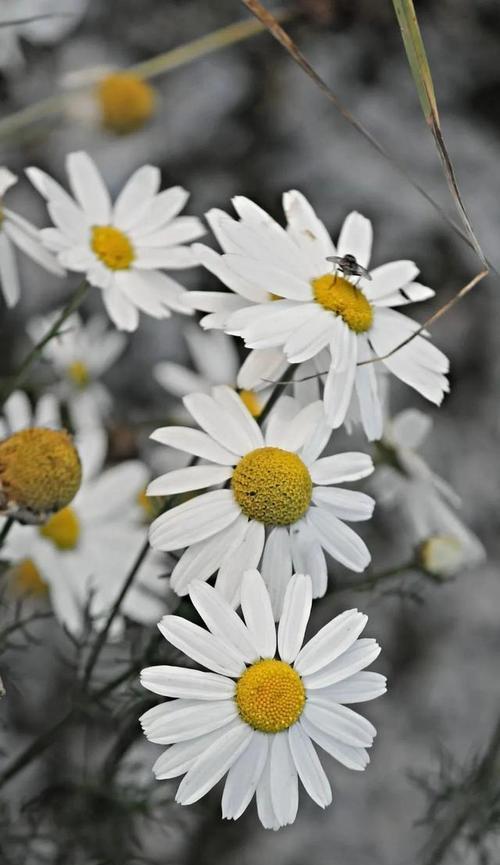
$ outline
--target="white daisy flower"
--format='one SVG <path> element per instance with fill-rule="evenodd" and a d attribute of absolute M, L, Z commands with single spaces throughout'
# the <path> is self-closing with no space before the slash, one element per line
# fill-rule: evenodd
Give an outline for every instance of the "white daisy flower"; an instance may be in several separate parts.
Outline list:
<path fill-rule="evenodd" d="M 434 473 L 416 451 L 422 444 L 432 425 L 431 418 L 414 408 L 403 411 L 387 422 L 380 448 L 386 461 L 377 469 L 372 482 L 376 488 L 378 501 L 397 507 L 403 514 L 410 527 L 413 540 L 421 546 L 419 554 L 422 565 L 432 574 L 445 576 L 479 563 L 486 558 L 486 551 L 477 537 L 460 521 L 455 512 L 461 505 L 460 497 L 441 477 Z"/>
<path fill-rule="evenodd" d="M 49 592 L 54 613 L 61 623 L 73 633 L 78 634 L 84 629 L 86 609 L 99 628 L 117 596 L 127 573 L 144 542 L 145 532 L 139 504 L 140 494 L 148 480 L 148 469 L 138 461 L 128 461 L 101 472 L 107 449 L 106 437 L 102 429 L 95 428 L 78 437 L 78 447 L 83 467 L 83 479 L 80 489 L 71 504 L 54 514 L 41 526 L 12 526 L 2 548 L 2 557 L 10 562 L 12 586 L 18 591 L 39 594 Z M 161 575 L 161 565 L 157 560 L 144 562 L 138 573 L 137 581 L 126 596 L 122 609 L 125 616 L 144 624 L 153 624 L 169 607 L 165 601 L 168 591 L 168 582 L 158 579 Z M 33 420 L 26 396 L 18 391 L 6 402 L 5 415 L 13 430 L 32 426 Z M 39 402 L 35 414 L 37 423 L 50 422 L 57 426 L 57 411 L 53 398 L 49 395 Z M 117 619 L 114 635 L 120 629 L 121 621 Z"/>
<path fill-rule="evenodd" d="M 334 430 L 343 423 L 354 395 L 358 400 L 364 428 L 370 439 L 381 438 L 383 422 L 374 365 L 365 362 L 376 356 L 384 356 L 419 328 L 419 324 L 391 308 L 434 296 L 432 290 L 414 281 L 419 269 L 409 260 L 391 262 L 368 272 L 372 243 L 371 222 L 354 211 L 344 221 L 336 248 L 306 199 L 296 190 L 284 194 L 283 204 L 288 223 L 286 231 L 251 201 L 240 196 L 233 200 L 240 222 L 219 211 L 211 212 L 208 218 L 224 251 L 222 256 L 197 243 L 194 248 L 202 263 L 228 286 L 234 294 L 195 292 L 190 300 L 195 307 L 212 313 L 204 320 L 205 326 L 222 327 L 226 332 L 243 336 L 246 345 L 262 354 L 252 357 L 251 364 L 260 366 L 260 378 L 273 379 L 282 349 L 290 364 L 313 360 L 318 372 L 325 373 L 324 400 L 328 421 Z M 449 366 L 447 358 L 423 336 L 419 336 L 383 362 L 387 369 L 438 406 L 449 388 L 446 376 Z M 329 261 L 331 257 L 352 257 L 363 275 L 354 277 Z"/>
<path fill-rule="evenodd" d="M 210 393 L 212 386 L 223 384 L 236 388 L 240 364 L 238 353 L 233 339 L 220 331 L 202 331 L 199 327 L 187 325 L 183 333 L 193 364 L 194 370 L 170 361 L 162 361 L 156 364 L 153 371 L 155 378 L 164 389 L 178 398 L 182 398 L 193 392 Z M 272 391 L 271 385 L 263 389 L 261 384 L 261 388 L 258 392 L 250 389 L 240 389 L 238 394 L 253 416 L 258 417 L 267 402 Z"/>
<path fill-rule="evenodd" d="M 96 315 L 84 323 L 77 312 L 65 321 L 62 331 L 44 347 L 43 356 L 49 363 L 58 377 L 53 389 L 59 399 L 67 404 L 71 421 L 75 430 L 80 430 L 88 426 L 100 425 L 103 419 L 108 416 L 112 405 L 112 397 L 107 387 L 99 380 L 116 361 L 125 348 L 126 336 L 122 333 L 107 327 L 107 320 L 102 316 Z M 33 317 L 28 323 L 27 329 L 34 343 L 38 343 L 60 315 L 60 310 L 49 315 Z"/>
<path fill-rule="evenodd" d="M 311 799 L 324 809 L 332 800 L 331 788 L 313 742 L 349 769 L 364 771 L 369 761 L 368 750 L 377 732 L 370 722 L 345 704 L 365 702 L 386 692 L 386 678 L 377 673 L 363 671 L 381 651 L 374 639 L 358 639 L 368 618 L 354 609 L 338 615 L 302 646 L 311 608 L 312 588 L 310 577 L 297 574 L 289 582 L 277 635 L 269 595 L 258 570 L 245 572 L 241 602 L 244 623 L 213 587 L 195 581 L 190 594 L 193 603 L 209 631 L 177 616 L 165 616 L 158 626 L 167 641 L 211 672 L 172 666 L 149 667 L 141 672 L 141 684 L 151 692 L 174 699 L 150 709 L 140 719 L 145 734 L 151 742 L 170 746 L 155 762 L 153 770 L 159 781 L 184 775 L 176 794 L 176 802 L 186 806 L 199 800 L 227 774 L 222 797 L 222 816 L 226 819 L 239 819 L 256 793 L 258 817 L 265 828 L 277 829 L 294 821 L 298 810 L 298 778 Z"/>
<path fill-rule="evenodd" d="M 39 230 L 23 217 L 3 206 L 3 198 L 8 189 L 17 183 L 18 177 L 4 167 L 0 167 L 0 282 L 7 307 L 13 307 L 19 299 L 20 293 L 20 282 L 15 258 L 14 247 L 18 248 L 46 270 L 58 276 L 64 276 L 65 272 L 51 253 L 42 244 Z"/>
<path fill-rule="evenodd" d="M 177 281 L 163 273 L 163 269 L 175 270 L 193 267 L 197 261 L 191 249 L 183 244 L 201 236 L 205 232 L 198 217 L 178 217 L 189 195 L 182 187 L 173 187 L 160 193 L 160 169 L 147 164 L 133 173 L 113 205 L 101 176 L 91 158 L 84 151 L 68 154 L 66 165 L 74 201 L 57 182 L 38 168 L 27 168 L 27 175 L 37 189 L 44 197 L 55 228 L 43 229 L 41 236 L 48 249 L 55 252 L 61 264 L 70 270 L 84 273 L 89 283 L 101 289 L 108 314 L 119 330 L 134 331 L 138 326 L 139 310 L 158 319 L 169 317 L 172 310 L 188 314 L 192 312 L 185 299 L 186 291 Z"/>
<path fill-rule="evenodd" d="M 86 10 L 89 0 L 2 0 L 0 14 L 0 68 L 13 68 L 23 63 L 23 55 L 18 42 L 21 37 L 35 44 L 50 45 L 62 39 L 76 26 Z M 10 22 L 19 21 L 20 23 L 2 27 L 2 22 Z"/>
<path fill-rule="evenodd" d="M 327 569 L 324 550 L 349 569 L 360 572 L 369 564 L 370 554 L 362 539 L 342 521 L 368 520 L 372 515 L 374 500 L 363 493 L 328 485 L 366 478 L 373 470 L 372 458 L 362 453 L 345 453 L 319 458 L 330 437 L 320 400 L 301 409 L 291 397 L 282 397 L 269 416 L 264 434 L 234 390 L 224 385 L 212 388 L 212 394 L 190 394 L 183 403 L 203 431 L 179 427 L 167 427 L 156 430 L 151 436 L 154 440 L 203 459 L 208 463 L 168 472 L 150 483 L 148 495 L 167 495 L 227 484 L 229 488 L 219 488 L 197 496 L 159 516 L 150 527 L 150 543 L 162 552 L 186 548 L 172 574 L 172 588 L 180 595 L 186 594 L 193 579 L 207 579 L 217 571 L 216 587 L 234 606 L 239 603 L 242 573 L 250 566 L 257 567 L 262 557 L 262 574 L 269 588 L 275 616 L 281 612 L 285 590 L 293 570 L 312 573 L 314 597 L 324 595 L 327 584 Z"/>

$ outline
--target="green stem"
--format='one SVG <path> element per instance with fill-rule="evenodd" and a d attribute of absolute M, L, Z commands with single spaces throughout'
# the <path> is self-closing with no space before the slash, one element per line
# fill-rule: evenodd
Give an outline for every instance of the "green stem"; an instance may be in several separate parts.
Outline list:
<path fill-rule="evenodd" d="M 33 363 L 41 357 L 44 348 L 53 338 L 57 336 L 63 323 L 69 318 L 72 313 L 76 311 L 83 301 L 89 288 L 89 283 L 85 280 L 79 286 L 70 300 L 61 312 L 59 316 L 42 339 L 32 349 L 21 364 L 18 370 L 14 375 L 6 386 L 0 393 L 0 409 L 10 395 L 23 383 L 25 378 Z"/>
<path fill-rule="evenodd" d="M 346 583 L 335 586 L 332 590 L 336 593 L 344 591 L 362 591 L 374 589 L 380 583 L 386 580 L 405 573 L 408 571 L 416 568 L 421 569 L 416 563 L 414 559 L 405 563 L 378 573 L 374 573 L 358 583 Z"/>

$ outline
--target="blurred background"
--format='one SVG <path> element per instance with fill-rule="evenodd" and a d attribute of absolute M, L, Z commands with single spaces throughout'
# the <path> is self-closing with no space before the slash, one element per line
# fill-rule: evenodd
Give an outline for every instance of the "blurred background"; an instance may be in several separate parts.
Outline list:
<path fill-rule="evenodd" d="M 151 784 L 151 766 L 159 750 L 137 737 L 120 769 L 120 794 L 114 797 L 93 786 L 93 771 L 119 716 L 81 740 L 76 735 L 57 742 L 33 771 L 24 772 L 4 791 L 21 845 L 4 852 L 13 863 L 207 865 L 258 865 L 418 865 L 432 865 L 420 852 L 435 828 L 437 809 L 421 822 L 430 801 L 414 775 L 443 784 L 484 750 L 500 713 L 499 438 L 500 310 L 496 277 L 489 277 L 433 329 L 434 340 L 451 358 L 451 392 L 440 411 L 429 406 L 414 392 L 392 385 L 392 407 L 416 406 L 434 416 L 434 429 L 425 446 L 425 459 L 462 495 L 462 517 L 487 547 L 489 562 L 443 585 L 419 584 L 418 593 L 377 588 L 363 593 L 335 592 L 315 610 L 318 625 L 343 608 L 357 605 L 370 615 L 368 632 L 384 647 L 376 668 L 389 676 L 389 694 L 366 709 L 379 731 L 368 770 L 360 775 L 326 760 L 335 804 L 324 814 L 304 796 L 296 823 L 276 834 L 261 829 L 253 806 L 234 826 L 218 820 L 218 794 L 186 810 L 172 803 L 175 783 Z M 296 187 L 307 196 L 335 238 L 345 214 L 355 208 L 374 221 L 374 266 L 395 258 L 413 258 L 421 269 L 421 282 L 436 288 L 436 299 L 411 311 L 420 320 L 448 299 L 480 269 L 472 253 L 422 197 L 348 125 L 269 34 L 263 33 L 155 78 L 156 110 L 150 121 L 134 134 L 116 136 L 92 122 L 84 105 L 70 99 L 65 110 L 0 138 L 1 162 L 21 177 L 27 165 L 38 165 L 65 184 L 64 156 L 81 148 L 93 155 L 114 195 L 135 168 L 147 162 L 161 166 L 163 187 L 180 184 L 192 192 L 186 213 L 201 214 L 211 207 L 229 208 L 232 195 L 247 195 L 281 220 L 281 192 Z M 351 111 L 450 213 L 454 212 L 433 142 L 422 116 L 391 3 L 362 0 L 303 0 L 284 4 L 291 14 L 285 25 L 309 60 Z M 417 7 L 434 79 L 444 132 L 476 233 L 487 256 L 500 269 L 500 108 L 500 7 L 497 0 L 419 0 Z M 91 0 L 80 21 L 50 46 L 21 35 L 21 56 L 3 68 L 0 78 L 1 117 L 62 91 L 80 70 L 131 66 L 249 15 L 236 0 Z M 168 416 L 173 404 L 151 375 L 152 364 L 167 359 L 190 364 L 178 317 L 159 322 L 142 316 L 139 330 L 131 336 L 125 353 L 106 378 L 116 400 L 111 433 L 113 458 L 135 456 L 151 429 Z M 23 292 L 16 309 L 0 308 L 0 373 L 10 373 L 29 348 L 26 318 L 58 307 L 78 278 L 58 281 L 19 255 Z M 55 662 L 30 646 L 7 661 L 11 668 L 19 663 L 26 675 L 4 721 L 15 727 L 15 739 L 6 739 L 8 749 L 25 745 L 57 715 L 63 698 L 52 686 L 41 712 L 39 699 L 30 699 L 33 677 Z M 382 507 L 366 534 L 376 570 L 405 560 L 404 527 Z M 41 227 L 48 224 L 42 202 L 25 179 L 9 193 L 9 205 Z M 187 287 L 211 287 L 209 275 L 196 271 L 177 274 Z M 474 845 L 468 844 L 448 861 L 477 862 Z M 16 4 L 0 0 L 0 19 L 13 16 Z M 490 862 L 500 862 L 500 845 L 489 839 Z M 84 786 L 72 788 L 83 761 L 87 770 Z M 88 312 L 101 308 L 97 291 L 85 303 Z"/>

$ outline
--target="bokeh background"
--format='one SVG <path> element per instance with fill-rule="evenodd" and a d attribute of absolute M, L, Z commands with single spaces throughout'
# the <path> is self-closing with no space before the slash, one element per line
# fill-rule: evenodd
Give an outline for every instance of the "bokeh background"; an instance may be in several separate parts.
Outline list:
<path fill-rule="evenodd" d="M 254 865 L 271 862 L 279 865 L 427 865 L 420 852 L 433 829 L 434 815 L 421 825 L 428 801 L 414 775 L 432 780 L 448 765 L 463 765 L 483 751 L 500 712 L 499 437 L 500 310 L 496 277 L 490 277 L 433 329 L 435 341 L 452 359 L 451 392 L 440 411 L 428 406 L 414 392 L 393 386 L 393 408 L 414 404 L 434 415 L 434 430 L 425 446 L 425 458 L 463 497 L 462 519 L 478 534 L 488 550 L 488 563 L 442 586 L 417 583 L 418 593 L 380 589 L 360 594 L 334 593 L 315 610 L 318 625 L 344 607 L 358 605 L 370 615 L 369 631 L 384 647 L 376 668 L 389 675 L 389 693 L 365 711 L 379 731 L 368 770 L 362 775 L 327 761 L 335 802 L 324 814 L 304 796 L 296 823 L 276 834 L 262 830 L 252 807 L 236 825 L 219 822 L 217 795 L 185 810 L 171 803 L 174 785 L 149 782 L 156 749 L 137 738 L 121 770 L 122 792 L 141 784 L 150 791 L 140 818 L 123 792 L 119 806 L 102 794 L 68 795 L 66 786 L 85 763 L 87 790 L 92 788 L 93 772 L 116 721 L 86 737 L 57 741 L 35 770 L 22 774 L 7 792 L 21 837 L 35 831 L 25 803 L 45 795 L 53 810 L 43 838 L 15 861 L 82 865 L 144 863 L 199 865 Z M 396 257 L 416 259 L 424 282 L 436 288 L 436 299 L 414 312 L 421 320 L 465 284 L 479 268 L 470 250 L 418 193 L 351 128 L 267 33 L 168 73 L 154 82 L 160 98 L 153 121 L 133 135 L 117 138 L 71 116 L 41 122 L 8 139 L 0 140 L 1 162 L 21 176 L 26 165 L 37 164 L 64 182 L 64 154 L 76 149 L 89 150 L 115 194 L 135 167 L 147 162 L 161 166 L 163 186 L 181 184 L 192 192 L 187 212 L 199 215 L 214 205 L 228 209 L 232 194 L 246 194 L 281 219 L 280 193 L 294 187 L 306 194 L 335 237 L 346 212 L 356 208 L 374 221 L 374 265 Z M 308 58 L 349 108 L 450 213 L 452 206 L 431 136 L 422 117 L 391 3 L 368 0 L 302 0 L 287 27 Z M 499 69 L 500 9 L 497 0 L 420 0 L 417 7 L 435 82 L 445 136 L 478 238 L 490 259 L 500 270 L 500 148 Z M 91 0 L 86 16 L 72 33 L 51 48 L 23 43 L 25 63 L 0 77 L 1 116 L 57 92 L 69 71 L 100 65 L 125 67 L 249 15 L 236 0 Z M 144 317 L 124 356 L 107 377 L 117 401 L 112 439 L 116 457 L 133 455 L 151 428 L 172 409 L 165 392 L 152 379 L 151 366 L 160 359 L 189 361 L 178 318 L 160 322 Z M 6 746 L 17 750 L 56 717 L 62 702 L 56 660 L 42 645 L 7 661 L 23 671 L 8 721 L 16 727 Z M 13 311 L 0 308 L 1 373 L 10 372 L 29 346 L 24 324 L 31 314 L 51 310 L 67 296 L 72 280 L 58 282 L 20 256 L 23 299 Z M 396 513 L 380 510 L 366 534 L 377 570 L 405 560 L 408 540 Z M 10 192 L 9 204 L 40 226 L 47 224 L 42 203 L 26 181 Z M 177 274 L 190 287 L 210 286 L 210 277 L 200 272 Z M 459 850 L 456 862 L 477 862 L 473 848 Z M 35 679 L 54 674 L 43 700 Z M 491 841 L 492 861 L 500 862 L 500 847 Z M 98 291 L 85 308 L 99 308 Z"/>

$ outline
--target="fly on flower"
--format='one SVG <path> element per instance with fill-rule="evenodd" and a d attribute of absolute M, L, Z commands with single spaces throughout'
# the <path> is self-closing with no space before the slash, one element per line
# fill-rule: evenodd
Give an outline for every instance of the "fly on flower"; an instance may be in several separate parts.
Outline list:
<path fill-rule="evenodd" d="M 363 277 L 371 281 L 372 277 L 367 269 L 357 262 L 356 257 L 353 255 L 348 253 L 343 256 L 327 256 L 326 260 L 335 264 L 335 274 L 337 274 L 337 270 L 339 270 L 346 276 L 359 276 L 358 282 Z"/>

